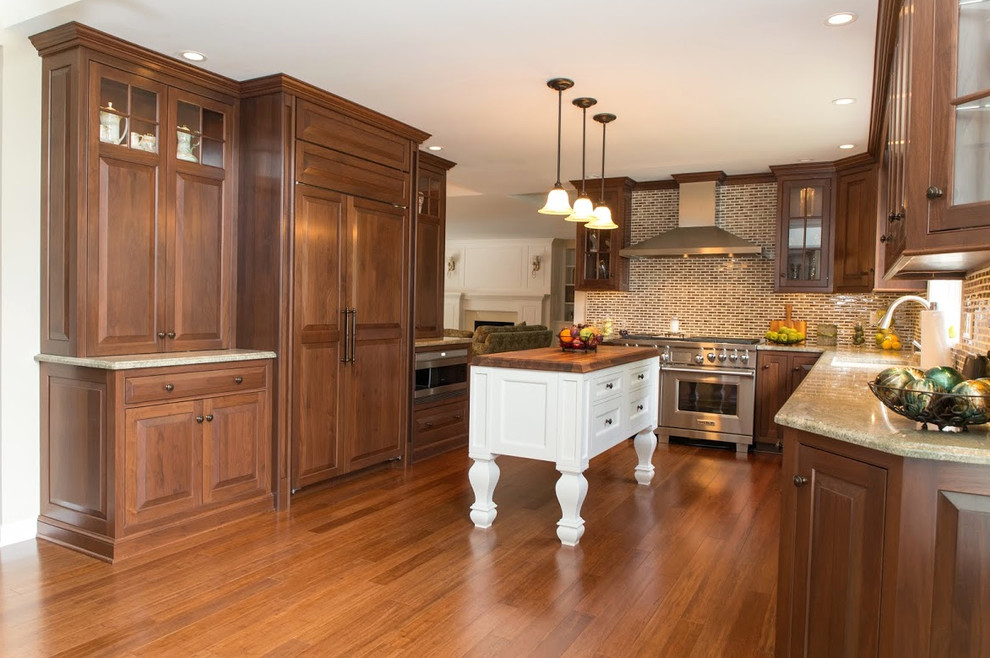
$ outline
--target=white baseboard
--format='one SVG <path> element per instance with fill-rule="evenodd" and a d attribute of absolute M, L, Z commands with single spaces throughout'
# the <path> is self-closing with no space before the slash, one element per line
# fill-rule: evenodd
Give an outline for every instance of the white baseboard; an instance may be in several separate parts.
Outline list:
<path fill-rule="evenodd" d="M 26 519 L 19 521 L 13 522 L 0 525 L 0 547 L 21 542 L 30 540 L 36 538 L 37 524 L 36 519 Z"/>

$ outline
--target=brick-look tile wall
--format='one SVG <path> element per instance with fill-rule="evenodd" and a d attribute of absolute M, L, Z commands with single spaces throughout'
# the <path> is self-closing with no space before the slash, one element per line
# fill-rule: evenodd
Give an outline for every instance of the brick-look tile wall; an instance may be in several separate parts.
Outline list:
<path fill-rule="evenodd" d="M 612 318 L 615 328 L 638 333 L 668 332 L 670 321 L 676 314 L 682 331 L 688 334 L 760 337 L 767 330 L 769 321 L 784 318 L 784 303 L 793 303 L 793 319 L 808 321 L 809 340 L 813 340 L 818 323 L 832 323 L 838 326 L 840 344 L 850 344 L 854 323 L 875 320 L 877 310 L 886 308 L 898 294 L 778 294 L 773 291 L 775 271 L 773 256 L 776 238 L 777 186 L 773 183 L 763 184 L 722 186 L 717 187 L 718 226 L 762 246 L 766 256 L 663 258 L 637 258 L 630 261 L 630 289 L 628 293 L 587 292 L 586 320 L 595 323 Z M 632 199 L 632 245 L 677 226 L 678 190 L 634 191 Z M 905 343 L 914 336 L 918 312 L 907 305 L 896 312 L 895 323 Z M 987 284 L 987 310 L 990 311 L 990 276 L 988 272 Z"/>
<path fill-rule="evenodd" d="M 990 347 L 990 267 L 973 273 L 964 279 L 962 289 L 962 312 L 963 316 L 960 341 L 956 348 L 957 361 L 960 365 L 965 355 L 986 355 Z"/>

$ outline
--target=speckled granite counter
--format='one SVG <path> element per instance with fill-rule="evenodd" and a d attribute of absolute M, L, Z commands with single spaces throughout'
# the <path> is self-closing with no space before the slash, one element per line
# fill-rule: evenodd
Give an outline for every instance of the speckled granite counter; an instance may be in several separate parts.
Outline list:
<path fill-rule="evenodd" d="M 917 357 L 904 352 L 890 353 L 869 349 L 840 349 L 836 351 L 826 351 L 796 391 L 775 416 L 778 424 L 900 456 L 945 461 L 981 464 L 990 464 L 990 425 L 975 426 L 966 432 L 956 433 L 919 430 L 920 424 L 898 415 L 886 408 L 872 393 L 866 385 L 880 370 L 893 364 L 917 365 Z"/>
<path fill-rule="evenodd" d="M 835 349 L 820 346 L 810 343 L 797 345 L 793 344 L 781 344 L 762 342 L 755 346 L 758 351 L 778 351 L 801 352 L 821 353 L 828 349 Z"/>
<path fill-rule="evenodd" d="M 35 355 L 35 361 L 107 370 L 119 370 L 230 362 L 276 358 L 276 352 L 244 349 L 229 349 L 186 352 L 160 353 L 137 355 L 94 357 L 73 357 L 45 354 Z"/>

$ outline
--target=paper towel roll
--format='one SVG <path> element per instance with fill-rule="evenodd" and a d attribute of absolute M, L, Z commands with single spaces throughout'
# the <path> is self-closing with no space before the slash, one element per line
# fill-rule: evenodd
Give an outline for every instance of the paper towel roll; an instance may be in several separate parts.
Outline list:
<path fill-rule="evenodd" d="M 926 370 L 933 367 L 951 365 L 951 350 L 948 340 L 945 312 L 938 310 L 925 310 L 920 312 L 920 340 L 921 344 L 920 363 L 921 368 Z"/>

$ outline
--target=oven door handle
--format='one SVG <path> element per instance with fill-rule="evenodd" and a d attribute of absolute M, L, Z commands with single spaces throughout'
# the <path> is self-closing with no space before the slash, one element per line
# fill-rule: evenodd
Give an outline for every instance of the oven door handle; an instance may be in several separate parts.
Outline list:
<path fill-rule="evenodd" d="M 694 373 L 717 375 L 729 375 L 749 377 L 755 377 L 755 371 L 749 370 L 723 370 L 705 369 L 685 368 L 664 366 L 661 370 L 664 372 L 671 372 Z"/>

